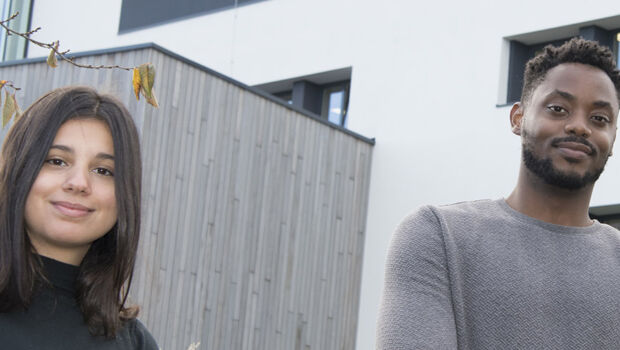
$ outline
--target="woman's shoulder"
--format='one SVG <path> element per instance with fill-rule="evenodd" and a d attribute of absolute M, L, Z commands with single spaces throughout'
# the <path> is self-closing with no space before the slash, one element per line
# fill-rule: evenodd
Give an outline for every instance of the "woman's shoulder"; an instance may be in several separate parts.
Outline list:
<path fill-rule="evenodd" d="M 154 338 L 145 326 L 139 319 L 134 319 L 130 320 L 126 326 L 129 337 L 136 350 L 159 350 L 157 343 Z"/>

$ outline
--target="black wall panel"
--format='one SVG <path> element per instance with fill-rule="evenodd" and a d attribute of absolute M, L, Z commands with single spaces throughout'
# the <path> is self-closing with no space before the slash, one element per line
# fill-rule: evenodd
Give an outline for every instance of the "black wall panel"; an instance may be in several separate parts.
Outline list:
<path fill-rule="evenodd" d="M 121 16 L 119 27 L 119 32 L 128 31 L 185 18 L 204 14 L 210 12 L 232 8 L 249 3 L 256 2 L 262 0 L 158 0 L 122 0 Z"/>

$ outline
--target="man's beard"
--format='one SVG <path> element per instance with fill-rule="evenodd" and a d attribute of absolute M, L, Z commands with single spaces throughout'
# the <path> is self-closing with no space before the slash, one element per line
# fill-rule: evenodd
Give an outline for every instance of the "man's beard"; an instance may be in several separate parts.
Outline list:
<path fill-rule="evenodd" d="M 605 163 L 598 169 L 593 172 L 588 171 L 581 176 L 575 172 L 565 172 L 558 169 L 553 165 L 552 161 L 549 157 L 545 158 L 538 158 L 533 152 L 526 141 L 522 146 L 522 156 L 525 166 L 534 174 L 541 178 L 547 184 L 564 189 L 573 190 L 577 190 L 582 188 L 597 181 L 604 169 Z M 553 140 L 557 142 L 562 140 Z"/>

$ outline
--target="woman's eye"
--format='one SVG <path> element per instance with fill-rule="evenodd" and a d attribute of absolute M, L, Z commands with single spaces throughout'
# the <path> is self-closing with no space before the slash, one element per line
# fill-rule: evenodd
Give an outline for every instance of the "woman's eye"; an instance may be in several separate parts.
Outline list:
<path fill-rule="evenodd" d="M 47 163 L 51 165 L 58 166 L 63 166 L 66 164 L 63 160 L 56 158 L 53 158 L 46 160 L 46 164 Z"/>
<path fill-rule="evenodd" d="M 113 175 L 112 171 L 108 170 L 109 169 L 98 167 L 100 168 L 95 168 L 94 171 L 96 173 L 99 175 L 108 176 L 113 176 Z"/>

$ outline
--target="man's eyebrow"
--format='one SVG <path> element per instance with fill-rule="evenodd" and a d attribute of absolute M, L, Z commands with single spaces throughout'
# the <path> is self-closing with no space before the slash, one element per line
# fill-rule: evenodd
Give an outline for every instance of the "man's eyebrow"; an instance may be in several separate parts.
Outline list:
<path fill-rule="evenodd" d="M 549 96 L 558 95 L 568 100 L 574 101 L 577 98 L 573 95 L 567 92 L 560 90 L 556 89 L 549 94 Z M 611 103 L 607 101 L 601 100 L 600 100 L 593 102 L 592 105 L 597 108 L 611 108 Z"/>
<path fill-rule="evenodd" d="M 550 96 L 554 95 L 558 95 L 568 100 L 570 100 L 572 101 L 576 99 L 577 98 L 573 95 L 567 92 L 560 90 L 556 89 L 549 94 Z"/>
<path fill-rule="evenodd" d="M 594 107 L 601 108 L 611 108 L 611 103 L 607 102 L 608 101 L 604 101 L 600 100 L 602 101 L 595 101 L 593 104 Z"/>

